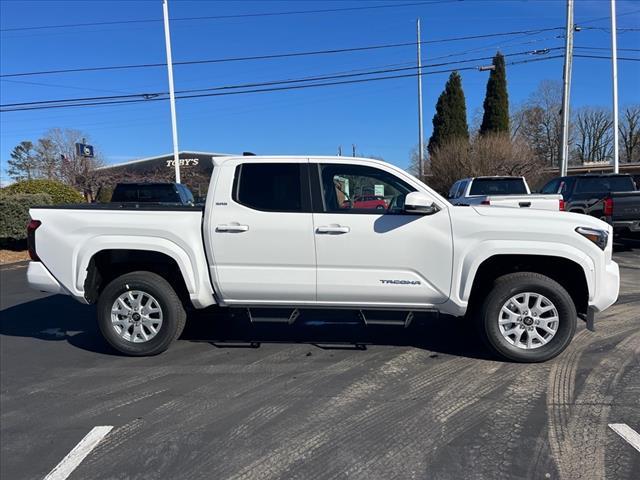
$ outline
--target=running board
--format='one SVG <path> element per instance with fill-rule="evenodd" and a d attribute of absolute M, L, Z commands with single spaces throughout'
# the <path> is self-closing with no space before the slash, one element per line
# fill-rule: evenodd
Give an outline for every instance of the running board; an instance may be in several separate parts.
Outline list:
<path fill-rule="evenodd" d="M 291 325 L 295 322 L 300 315 L 299 309 L 295 308 L 294 309 L 288 308 L 247 308 L 247 314 L 251 323 L 283 323 Z"/>
<path fill-rule="evenodd" d="M 364 323 L 366 325 L 383 325 L 402 326 L 405 328 L 409 327 L 414 318 L 414 312 L 410 311 L 397 311 L 375 310 L 359 310 L 358 314 L 360 318 Z"/>

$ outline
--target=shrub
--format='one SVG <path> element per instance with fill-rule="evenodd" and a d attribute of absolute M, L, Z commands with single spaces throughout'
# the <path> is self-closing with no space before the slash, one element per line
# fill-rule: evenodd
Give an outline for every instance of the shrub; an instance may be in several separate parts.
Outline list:
<path fill-rule="evenodd" d="M 17 182 L 2 189 L 3 193 L 11 195 L 16 194 L 45 194 L 49 195 L 52 203 L 57 205 L 58 204 L 79 203 L 84 202 L 84 197 L 73 188 L 56 180 L 40 179 L 35 179 L 31 180 L 26 180 Z"/>
<path fill-rule="evenodd" d="M 50 195 L 42 193 L 32 194 L 23 194 L 7 195 L 4 191 L 0 198 L 0 244 L 2 247 L 19 248 L 24 248 L 26 237 L 26 227 L 29 220 L 29 208 L 41 205 L 49 205 L 53 203 Z"/>

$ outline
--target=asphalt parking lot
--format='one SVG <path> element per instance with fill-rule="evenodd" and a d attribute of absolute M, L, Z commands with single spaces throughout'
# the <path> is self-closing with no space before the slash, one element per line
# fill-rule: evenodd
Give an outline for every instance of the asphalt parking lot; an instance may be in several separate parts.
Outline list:
<path fill-rule="evenodd" d="M 293 326 L 249 325 L 241 319 L 210 312 L 193 317 L 182 338 L 165 354 L 150 358 L 129 358 L 115 355 L 98 336 L 93 308 L 83 306 L 66 297 L 40 294 L 27 289 L 24 263 L 0 269 L 1 450 L 0 475 L 3 479 L 43 479 L 94 426 L 114 426 L 68 478 L 78 479 L 149 478 L 211 479 L 352 478 L 372 479 L 409 478 L 452 479 L 534 478 L 571 479 L 637 479 L 640 471 L 640 453 L 607 425 L 622 422 L 640 432 L 640 243 L 619 246 L 614 256 L 621 266 L 622 288 L 618 303 L 597 319 L 595 334 L 585 330 L 582 322 L 569 350 L 546 364 L 524 365 L 499 362 L 479 346 L 465 321 L 448 318 L 431 319 L 405 330 L 337 323 L 328 317 Z"/>

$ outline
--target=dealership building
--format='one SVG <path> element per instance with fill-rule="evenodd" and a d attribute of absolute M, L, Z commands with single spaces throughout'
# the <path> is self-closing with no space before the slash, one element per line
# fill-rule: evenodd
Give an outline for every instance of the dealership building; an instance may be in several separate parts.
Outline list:
<path fill-rule="evenodd" d="M 175 163 L 173 153 L 138 159 L 116 164 L 107 165 L 97 169 L 104 185 L 113 187 L 118 182 L 166 182 L 175 181 Z M 179 161 L 181 182 L 189 187 L 195 196 L 205 196 L 213 167 L 213 158 L 217 157 L 230 156 L 230 154 L 211 152 L 179 151 Z"/>

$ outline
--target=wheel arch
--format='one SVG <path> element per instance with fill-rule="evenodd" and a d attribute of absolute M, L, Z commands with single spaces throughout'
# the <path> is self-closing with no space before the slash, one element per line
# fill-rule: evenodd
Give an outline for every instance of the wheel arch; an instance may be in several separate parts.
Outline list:
<path fill-rule="evenodd" d="M 488 257 L 479 262 L 472 278 L 465 287 L 465 291 L 468 291 L 468 304 L 471 310 L 478 305 L 481 301 L 492 288 L 494 280 L 506 274 L 517 272 L 532 272 L 544 275 L 554 280 L 564 287 L 571 297 L 579 313 L 586 314 L 590 296 L 590 269 L 585 267 L 582 263 L 574 259 L 563 256 L 544 254 L 519 254 L 497 254 Z"/>

